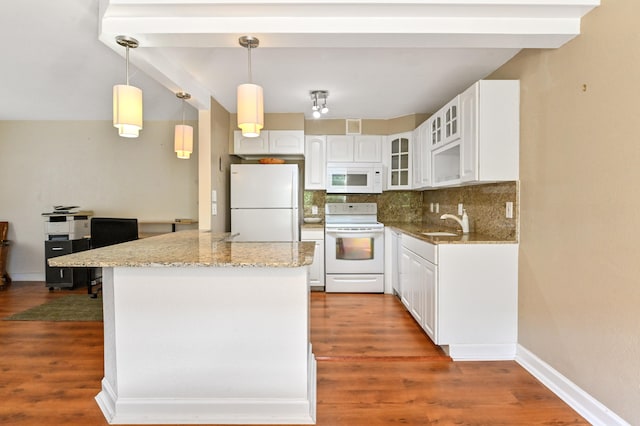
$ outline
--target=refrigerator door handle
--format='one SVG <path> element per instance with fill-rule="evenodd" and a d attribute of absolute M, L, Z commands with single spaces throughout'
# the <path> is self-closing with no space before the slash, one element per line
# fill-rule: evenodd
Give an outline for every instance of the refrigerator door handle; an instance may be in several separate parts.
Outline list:
<path fill-rule="evenodd" d="M 291 218 L 291 237 L 293 241 L 299 240 L 299 238 L 296 238 L 296 231 L 298 216 L 297 214 L 293 214 L 298 212 L 298 208 L 293 208 L 297 206 L 297 196 L 296 173 L 292 173 L 291 176 L 291 203 L 292 209 L 293 207 Z"/>
<path fill-rule="evenodd" d="M 297 207 L 297 190 L 296 173 L 291 172 L 291 207 Z"/>

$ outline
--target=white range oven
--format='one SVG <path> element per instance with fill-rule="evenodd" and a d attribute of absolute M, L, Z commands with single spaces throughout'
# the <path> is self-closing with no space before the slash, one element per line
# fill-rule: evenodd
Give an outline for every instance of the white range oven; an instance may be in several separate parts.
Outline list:
<path fill-rule="evenodd" d="M 384 224 L 377 222 L 377 205 L 373 203 L 326 203 L 325 208 L 325 257 L 326 277 L 325 292 L 378 293 L 384 293 Z"/>

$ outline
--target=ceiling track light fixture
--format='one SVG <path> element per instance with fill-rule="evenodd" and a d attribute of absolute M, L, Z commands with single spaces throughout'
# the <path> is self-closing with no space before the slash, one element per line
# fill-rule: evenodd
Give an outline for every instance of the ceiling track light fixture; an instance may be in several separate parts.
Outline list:
<path fill-rule="evenodd" d="M 239 38 L 239 44 L 248 50 L 248 74 L 249 82 L 238 86 L 237 89 L 237 120 L 238 126 L 242 131 L 242 135 L 246 137 L 256 137 L 260 135 L 260 131 L 264 126 L 263 97 L 263 90 L 261 86 L 252 83 L 251 54 L 251 49 L 259 47 L 259 40 L 251 36 L 243 36 Z"/>
<path fill-rule="evenodd" d="M 119 136 L 130 138 L 137 138 L 143 126 L 143 101 L 142 92 L 139 88 L 129 85 L 129 48 L 138 48 L 139 44 L 135 38 L 120 35 L 116 37 L 116 42 L 121 46 L 126 47 L 126 84 L 113 85 L 113 124 L 118 130 Z"/>
<path fill-rule="evenodd" d="M 327 98 L 329 94 L 329 90 L 312 90 L 309 92 L 312 100 L 312 116 L 315 118 L 320 118 L 324 114 L 328 113 L 329 109 L 327 106 Z"/>
<path fill-rule="evenodd" d="M 182 124 L 175 125 L 174 148 L 178 158 L 183 159 L 189 159 L 191 154 L 193 151 L 193 127 L 189 125 L 185 125 L 185 101 L 191 98 L 191 94 L 184 92 L 177 92 L 176 96 L 182 100 Z"/>

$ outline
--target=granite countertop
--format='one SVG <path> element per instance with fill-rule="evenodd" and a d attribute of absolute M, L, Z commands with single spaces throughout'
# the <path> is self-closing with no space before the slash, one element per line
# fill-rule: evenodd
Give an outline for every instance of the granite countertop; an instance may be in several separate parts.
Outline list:
<path fill-rule="evenodd" d="M 324 223 L 320 222 L 322 223 L 303 223 L 301 226 L 302 229 L 315 230 L 324 230 Z"/>
<path fill-rule="evenodd" d="M 229 242 L 230 234 L 193 230 L 184 230 L 124 243 L 52 258 L 48 260 L 50 266 L 57 267 L 259 267 L 276 268 L 297 267 L 309 265 L 313 262 L 315 242 Z"/>
<path fill-rule="evenodd" d="M 424 226 L 420 223 L 396 222 L 384 222 L 385 226 L 390 227 L 398 231 L 424 241 L 434 244 L 516 244 L 518 240 L 512 239 L 506 239 L 479 233 L 471 232 L 463 235 L 459 229 L 431 226 Z M 425 232 L 438 232 L 436 231 L 455 232 L 457 236 L 428 236 L 421 233 Z"/>

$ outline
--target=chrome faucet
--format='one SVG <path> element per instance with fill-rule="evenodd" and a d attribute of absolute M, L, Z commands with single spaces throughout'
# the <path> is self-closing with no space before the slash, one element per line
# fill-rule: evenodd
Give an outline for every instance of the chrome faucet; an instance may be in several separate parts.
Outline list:
<path fill-rule="evenodd" d="M 466 211 L 463 211 L 463 215 L 461 219 L 454 215 L 450 214 L 443 214 L 440 218 L 443 220 L 448 219 L 452 219 L 456 221 L 462 227 L 462 231 L 464 235 L 469 233 L 469 225 L 468 218 L 466 214 Z"/>

